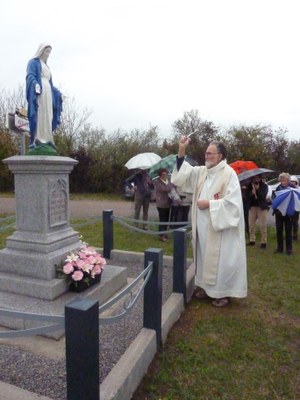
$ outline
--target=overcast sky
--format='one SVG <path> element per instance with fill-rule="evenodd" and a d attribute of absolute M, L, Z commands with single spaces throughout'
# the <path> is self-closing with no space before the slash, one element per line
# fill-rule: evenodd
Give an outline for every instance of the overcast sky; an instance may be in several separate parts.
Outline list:
<path fill-rule="evenodd" d="M 157 125 L 162 136 L 166 137 L 171 131 L 171 124 L 186 111 L 197 109 L 201 118 L 224 127 L 234 124 L 269 124 L 275 129 L 280 127 L 288 129 L 288 138 L 300 140 L 300 116 L 299 109 L 300 87 L 300 57 L 299 46 L 300 32 L 298 0 L 86 0 L 77 2 L 60 0 L 45 2 L 30 0 L 2 0 L 0 32 L 1 42 L 0 89 L 14 90 L 24 83 L 27 62 L 33 56 L 41 42 L 50 42 L 53 48 L 48 63 L 52 72 L 54 85 L 60 88 L 63 93 L 74 99 L 81 110 L 86 107 L 93 112 L 89 120 L 94 127 L 102 127 L 110 132 L 120 128 L 125 130 L 144 129 Z"/>

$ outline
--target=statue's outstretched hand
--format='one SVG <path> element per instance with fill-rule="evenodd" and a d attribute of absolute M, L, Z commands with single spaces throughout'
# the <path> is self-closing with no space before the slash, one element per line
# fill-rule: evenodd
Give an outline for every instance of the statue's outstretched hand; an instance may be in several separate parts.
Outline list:
<path fill-rule="evenodd" d="M 39 84 L 36 84 L 35 86 L 35 90 L 36 94 L 41 94 L 41 89 Z"/>

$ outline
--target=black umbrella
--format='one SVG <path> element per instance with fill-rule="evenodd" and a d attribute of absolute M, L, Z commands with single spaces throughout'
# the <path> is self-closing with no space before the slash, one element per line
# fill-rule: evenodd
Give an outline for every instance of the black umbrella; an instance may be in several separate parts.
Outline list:
<path fill-rule="evenodd" d="M 264 168 L 256 168 L 258 169 L 254 169 L 243 172 L 239 174 L 238 175 L 239 181 L 241 182 L 249 179 L 253 177 L 258 175 L 262 175 L 268 173 L 274 172 L 273 170 Z"/>

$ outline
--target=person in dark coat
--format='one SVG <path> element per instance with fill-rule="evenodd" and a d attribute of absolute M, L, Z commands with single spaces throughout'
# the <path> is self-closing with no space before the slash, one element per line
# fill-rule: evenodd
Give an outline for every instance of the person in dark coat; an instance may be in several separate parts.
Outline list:
<path fill-rule="evenodd" d="M 147 171 L 148 170 L 140 170 L 139 172 L 125 180 L 125 184 L 131 189 L 134 188 L 134 198 L 135 206 L 134 219 L 139 220 L 141 208 L 143 209 L 143 229 L 146 230 L 148 229 L 147 224 L 144 222 L 148 221 L 148 214 L 151 196 L 152 190 L 154 189 L 154 185 Z M 138 221 L 134 224 L 138 227 Z"/>
<path fill-rule="evenodd" d="M 253 177 L 247 187 L 247 193 L 248 203 L 249 211 L 248 209 L 249 232 L 249 243 L 247 244 L 254 246 L 256 242 L 256 221 L 258 221 L 260 233 L 260 248 L 265 249 L 267 245 L 267 216 L 269 208 L 269 204 L 267 200 L 268 190 L 268 186 L 262 179 L 261 174 Z"/>
<path fill-rule="evenodd" d="M 284 244 L 283 235 L 283 231 L 285 228 L 285 236 L 286 254 L 290 256 L 292 253 L 292 216 L 286 215 L 282 215 L 279 209 L 275 209 L 273 213 L 275 216 L 276 229 L 277 243 L 277 248 L 274 253 L 283 253 Z M 287 189 L 290 185 L 290 175 L 284 172 L 279 175 L 278 180 L 280 183 L 275 190 L 275 198 L 278 191 Z"/>

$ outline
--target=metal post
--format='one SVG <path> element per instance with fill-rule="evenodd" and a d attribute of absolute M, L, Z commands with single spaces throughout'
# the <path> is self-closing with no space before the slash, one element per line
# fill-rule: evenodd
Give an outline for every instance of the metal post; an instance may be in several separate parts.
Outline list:
<path fill-rule="evenodd" d="M 174 231 L 173 238 L 173 292 L 183 294 L 184 300 L 184 304 L 188 303 L 187 302 L 186 293 L 186 256 L 187 252 L 186 235 L 186 229 L 181 228 Z"/>
<path fill-rule="evenodd" d="M 103 257 L 106 258 L 110 259 L 111 257 L 111 249 L 112 251 L 114 246 L 113 239 L 113 221 L 112 217 L 113 215 L 113 211 L 111 210 L 104 210 L 103 213 Z"/>
<path fill-rule="evenodd" d="M 100 400 L 99 375 L 99 327 L 98 302 L 94 300 L 84 299 L 80 299 L 74 301 L 65 307 L 65 327 L 66 349 L 67 394 L 67 400 Z"/>
<path fill-rule="evenodd" d="M 161 348 L 162 338 L 161 330 L 162 316 L 162 276 L 163 256 L 163 252 L 161 249 L 149 248 L 144 253 L 144 269 L 148 266 L 149 261 L 153 263 L 153 270 L 149 280 L 144 290 L 144 300 L 143 323 L 144 328 L 153 329 L 157 332 L 156 333 L 157 348 Z"/>

